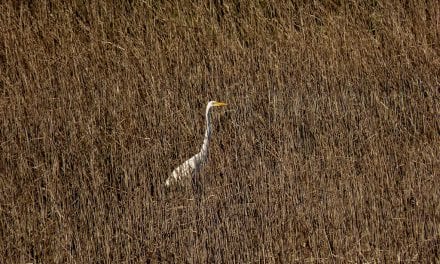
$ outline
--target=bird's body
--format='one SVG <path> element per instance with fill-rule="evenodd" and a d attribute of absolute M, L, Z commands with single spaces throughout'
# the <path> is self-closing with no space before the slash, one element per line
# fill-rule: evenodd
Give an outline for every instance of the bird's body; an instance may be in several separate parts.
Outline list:
<path fill-rule="evenodd" d="M 206 161 L 208 156 L 208 151 L 211 134 L 211 123 L 210 112 L 212 107 L 219 106 L 225 106 L 226 104 L 221 102 L 211 101 L 207 104 L 206 111 L 206 127 L 204 140 L 200 151 L 175 169 L 172 173 L 168 178 L 165 183 L 166 186 L 170 186 L 175 182 L 179 181 L 185 178 L 191 178 L 195 176 L 199 171 Z"/>

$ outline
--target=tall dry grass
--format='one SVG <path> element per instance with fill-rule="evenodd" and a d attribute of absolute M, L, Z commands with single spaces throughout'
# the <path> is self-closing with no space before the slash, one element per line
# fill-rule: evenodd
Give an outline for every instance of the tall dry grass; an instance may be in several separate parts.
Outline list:
<path fill-rule="evenodd" d="M 438 1 L 322 1 L 286 3 L 271 1 L 211 1 L 207 2 L 133 1 L 17 1 L 5 0 L 0 5 L 0 149 L 0 258 L 2 263 L 183 263 L 255 263 L 401 262 L 434 263 L 440 261 L 439 113 L 440 109 L 440 6 Z M 205 103 L 212 99 L 227 101 L 228 109 L 214 113 L 214 131 L 209 163 L 199 176 L 205 193 L 199 197 L 189 188 L 165 192 L 163 183 L 173 168 L 198 150 L 203 136 Z"/>

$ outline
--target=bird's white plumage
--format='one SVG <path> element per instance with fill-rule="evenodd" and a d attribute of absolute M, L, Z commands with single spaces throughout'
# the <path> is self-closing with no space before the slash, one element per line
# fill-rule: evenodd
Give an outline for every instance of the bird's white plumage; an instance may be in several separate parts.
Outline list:
<path fill-rule="evenodd" d="M 168 178 L 165 183 L 166 186 L 170 186 L 175 182 L 179 181 L 185 178 L 189 178 L 193 177 L 197 173 L 198 173 L 201 167 L 206 161 L 208 154 L 208 149 L 210 140 L 211 132 L 211 125 L 210 112 L 212 107 L 228 105 L 225 103 L 215 101 L 211 101 L 207 103 L 206 112 L 206 127 L 204 140 L 200 152 L 196 154 L 175 169 L 174 169 L 172 173 Z"/>

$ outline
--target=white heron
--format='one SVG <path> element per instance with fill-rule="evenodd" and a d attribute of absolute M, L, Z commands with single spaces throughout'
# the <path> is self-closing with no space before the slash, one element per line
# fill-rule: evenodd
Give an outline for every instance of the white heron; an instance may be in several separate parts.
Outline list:
<path fill-rule="evenodd" d="M 199 152 L 173 170 L 172 174 L 168 178 L 164 184 L 168 187 L 174 183 L 185 178 L 190 178 L 195 176 L 207 160 L 209 144 L 212 130 L 211 125 L 211 108 L 214 107 L 225 106 L 228 104 L 221 102 L 213 101 L 209 101 L 206 108 L 206 127 L 205 134 L 202 147 Z"/>

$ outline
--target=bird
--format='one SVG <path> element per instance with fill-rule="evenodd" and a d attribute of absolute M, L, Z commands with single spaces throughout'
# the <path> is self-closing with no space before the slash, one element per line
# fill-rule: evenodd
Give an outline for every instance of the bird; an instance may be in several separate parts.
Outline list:
<path fill-rule="evenodd" d="M 199 152 L 174 169 L 170 176 L 166 179 L 165 186 L 169 187 L 175 183 L 185 178 L 193 178 L 197 174 L 198 174 L 201 168 L 206 162 L 208 155 L 208 151 L 211 135 L 212 130 L 211 125 L 211 108 L 216 107 L 226 106 L 227 104 L 223 102 L 209 101 L 206 107 L 206 126 L 203 143 L 201 148 Z"/>

